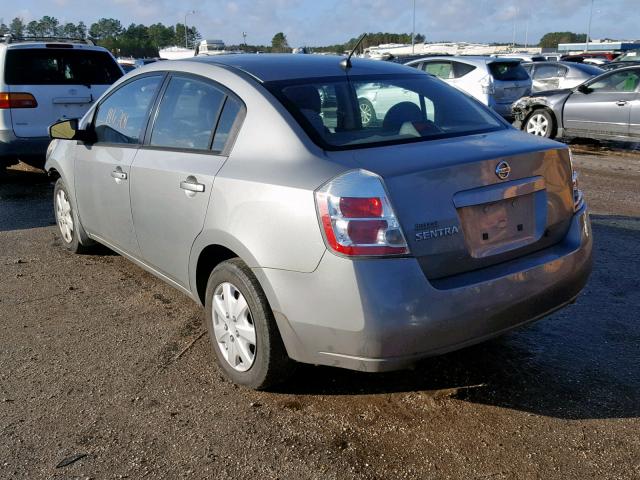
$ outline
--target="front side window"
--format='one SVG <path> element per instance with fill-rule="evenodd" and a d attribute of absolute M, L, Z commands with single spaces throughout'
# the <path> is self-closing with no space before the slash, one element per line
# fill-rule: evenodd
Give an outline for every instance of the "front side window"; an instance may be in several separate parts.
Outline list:
<path fill-rule="evenodd" d="M 154 75 L 141 78 L 125 84 L 110 95 L 98 106 L 94 122 L 94 129 L 98 142 L 122 144 L 139 144 L 147 121 L 151 104 L 162 81 L 162 75 Z"/>
<path fill-rule="evenodd" d="M 588 85 L 591 90 L 597 92 L 634 92 L 640 83 L 640 76 L 637 70 L 624 71 L 614 72 L 598 79 Z"/>
<path fill-rule="evenodd" d="M 7 85 L 111 85 L 123 75 L 121 70 L 108 52 L 97 50 L 49 48 L 29 49 L 9 49 L 6 54 L 5 77 Z"/>
<path fill-rule="evenodd" d="M 343 76 L 321 81 L 311 79 L 292 82 L 274 82 L 266 85 L 283 103 L 317 142 L 329 149 L 355 148 L 377 144 L 410 142 L 503 129 L 504 125 L 486 108 L 455 89 L 427 75 Z"/>
<path fill-rule="evenodd" d="M 209 150 L 211 144 L 213 132 L 225 97 L 224 93 L 209 83 L 190 78 L 173 77 L 170 81 L 161 101 L 151 134 L 150 145 L 171 148 Z"/>

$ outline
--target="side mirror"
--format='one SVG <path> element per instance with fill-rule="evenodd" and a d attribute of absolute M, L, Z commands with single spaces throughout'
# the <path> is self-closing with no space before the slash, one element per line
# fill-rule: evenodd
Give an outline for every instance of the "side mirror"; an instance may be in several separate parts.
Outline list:
<path fill-rule="evenodd" d="M 70 119 L 68 120 L 62 120 L 52 124 L 49 128 L 49 135 L 52 139 L 75 140 L 87 143 L 93 143 L 95 135 L 91 132 L 87 130 L 81 130 L 78 126 L 78 119 Z"/>
<path fill-rule="evenodd" d="M 588 86 L 584 84 L 582 84 L 577 87 L 577 89 L 578 91 L 584 94 L 588 94 L 592 92 L 592 89 Z"/>

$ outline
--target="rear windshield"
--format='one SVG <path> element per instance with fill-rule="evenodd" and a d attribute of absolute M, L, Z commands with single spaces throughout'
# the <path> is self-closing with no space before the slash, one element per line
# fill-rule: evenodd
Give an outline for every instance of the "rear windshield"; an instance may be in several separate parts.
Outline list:
<path fill-rule="evenodd" d="M 10 85 L 108 85 L 113 83 L 122 76 L 122 72 L 111 56 L 106 51 L 98 51 L 75 49 L 41 48 L 39 49 L 11 49 L 6 52 L 5 82 Z"/>
<path fill-rule="evenodd" d="M 271 82 L 266 85 L 282 102 L 316 142 L 327 149 L 355 148 L 383 144 L 404 143 L 504 129 L 504 124 L 487 108 L 441 81 L 427 75 L 413 75 L 343 76 L 324 79 L 310 79 L 291 82 Z"/>
<path fill-rule="evenodd" d="M 521 64 L 516 62 L 491 62 L 488 66 L 491 73 L 495 80 L 502 81 L 520 81 L 529 79 L 529 76 L 527 72 Z"/>

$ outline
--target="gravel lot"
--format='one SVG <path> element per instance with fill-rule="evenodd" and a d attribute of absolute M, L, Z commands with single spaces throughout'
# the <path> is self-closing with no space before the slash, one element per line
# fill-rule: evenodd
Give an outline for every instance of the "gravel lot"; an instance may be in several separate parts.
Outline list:
<path fill-rule="evenodd" d="M 268 393 L 248 391 L 226 382 L 217 368 L 205 338 L 201 338 L 203 312 L 190 300 L 121 257 L 106 251 L 90 256 L 73 256 L 60 247 L 50 206 L 52 187 L 41 173 L 14 170 L 0 184 L 0 478 L 230 478 L 331 479 L 358 478 L 619 479 L 640 478 L 640 289 L 640 153 L 577 145 L 576 163 L 593 215 L 596 261 L 594 275 L 577 303 L 531 326 L 473 348 L 421 362 L 413 371 L 379 375 L 303 366 L 290 383 Z"/>

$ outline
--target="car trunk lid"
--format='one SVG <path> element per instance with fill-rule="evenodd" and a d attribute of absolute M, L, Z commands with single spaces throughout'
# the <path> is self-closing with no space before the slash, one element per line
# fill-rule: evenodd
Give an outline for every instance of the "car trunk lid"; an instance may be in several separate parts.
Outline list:
<path fill-rule="evenodd" d="M 505 131 L 388 147 L 356 150 L 353 154 L 357 165 L 383 176 L 393 205 L 406 237 L 412 254 L 418 259 L 427 277 L 437 279 L 489 266 L 553 245 L 565 237 L 573 212 L 571 169 L 567 148 L 562 145 L 509 129 Z"/>

